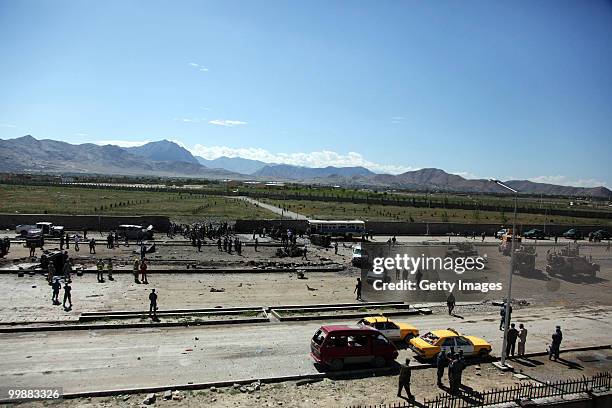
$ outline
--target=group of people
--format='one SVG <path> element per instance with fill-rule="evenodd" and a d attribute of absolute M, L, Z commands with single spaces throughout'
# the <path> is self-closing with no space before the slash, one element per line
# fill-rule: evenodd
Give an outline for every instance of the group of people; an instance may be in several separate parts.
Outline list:
<path fill-rule="evenodd" d="M 219 251 L 223 251 L 232 254 L 233 249 L 238 255 L 242 255 L 242 247 L 243 243 L 237 236 L 233 239 L 229 236 L 224 236 L 222 240 L 221 237 L 218 237 L 217 242 L 217 247 Z"/>
<path fill-rule="evenodd" d="M 457 394 L 462 386 L 462 374 L 467 366 L 467 364 L 464 357 L 463 350 L 459 350 L 456 354 L 452 346 L 449 353 L 447 353 L 443 350 L 439 353 L 436 359 L 437 375 L 437 384 L 439 387 L 443 387 L 442 379 L 444 375 L 444 371 L 448 366 L 448 375 L 450 394 Z"/>
<path fill-rule="evenodd" d="M 112 260 L 110 259 L 105 263 L 103 259 L 100 259 L 97 263 L 96 268 L 97 266 L 97 279 L 98 283 L 103 283 L 105 282 L 104 277 L 103 275 L 105 270 L 106 270 L 108 274 L 108 278 L 109 282 L 114 280 L 113 275 L 113 267 Z"/>

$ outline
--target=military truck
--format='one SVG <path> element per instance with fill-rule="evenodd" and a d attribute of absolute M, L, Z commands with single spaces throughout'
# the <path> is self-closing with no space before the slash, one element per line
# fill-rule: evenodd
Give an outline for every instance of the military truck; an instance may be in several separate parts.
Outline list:
<path fill-rule="evenodd" d="M 572 246 L 569 243 L 568 246 L 561 249 L 560 252 L 554 251 L 547 253 L 547 260 L 546 271 L 551 276 L 559 276 L 568 278 L 577 277 L 585 277 L 583 276 L 594 278 L 600 269 L 600 265 L 593 262 L 585 256 L 580 256 L 578 245 Z"/>

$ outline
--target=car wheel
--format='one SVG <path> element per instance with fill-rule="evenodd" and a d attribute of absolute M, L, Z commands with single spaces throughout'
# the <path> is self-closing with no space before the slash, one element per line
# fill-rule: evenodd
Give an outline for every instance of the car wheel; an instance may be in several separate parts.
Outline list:
<path fill-rule="evenodd" d="M 376 368 L 381 368 L 385 366 L 386 364 L 386 360 L 382 357 L 377 355 L 373 361 L 373 366 Z"/>
<path fill-rule="evenodd" d="M 483 349 L 479 351 L 478 356 L 481 358 L 485 358 L 489 355 L 490 351 L 491 350 Z"/>
<path fill-rule="evenodd" d="M 408 345 L 410 345 L 410 340 L 415 337 L 417 337 L 414 334 L 410 333 L 408 334 L 404 337 L 404 342 Z"/>
<path fill-rule="evenodd" d="M 342 369 L 344 365 L 344 364 L 342 359 L 335 359 L 331 361 L 330 365 L 330 369 L 333 371 L 338 371 Z"/>

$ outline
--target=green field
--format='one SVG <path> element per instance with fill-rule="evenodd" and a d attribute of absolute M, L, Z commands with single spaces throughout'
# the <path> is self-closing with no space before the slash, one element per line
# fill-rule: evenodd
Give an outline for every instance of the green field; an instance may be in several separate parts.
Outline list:
<path fill-rule="evenodd" d="M 494 223 L 505 224 L 511 221 L 512 213 L 493 212 L 489 211 L 411 207 L 387 205 L 373 205 L 346 203 L 298 200 L 281 200 L 264 199 L 260 201 L 314 218 L 323 219 L 355 219 L 375 221 L 439 222 L 446 222 L 488 224 Z M 557 224 L 612 225 L 612 220 L 608 219 L 555 216 L 548 216 L 536 214 L 519 213 L 516 220 L 520 224 Z"/>
<path fill-rule="evenodd" d="M 82 188 L 50 186 L 24 186 L 0 185 L 0 213 L 8 213 L 88 214 L 117 215 L 166 215 L 175 220 L 186 222 L 205 219 L 224 219 L 229 220 L 242 219 L 275 218 L 274 214 L 236 198 L 228 198 L 220 196 L 209 196 L 198 194 L 167 192 L 154 192 L 131 190 Z"/>

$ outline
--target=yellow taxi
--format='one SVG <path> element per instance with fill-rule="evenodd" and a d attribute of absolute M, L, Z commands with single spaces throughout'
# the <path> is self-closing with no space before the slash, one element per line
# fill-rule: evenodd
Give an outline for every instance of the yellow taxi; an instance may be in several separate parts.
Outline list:
<path fill-rule="evenodd" d="M 419 330 L 415 327 L 409 324 L 395 322 L 382 315 L 380 316 L 372 316 L 361 319 L 357 324 L 361 326 L 367 326 L 375 328 L 391 341 L 404 341 L 408 344 L 409 340 L 419 335 Z"/>
<path fill-rule="evenodd" d="M 462 349 L 464 356 L 474 356 L 483 357 L 488 355 L 491 351 L 492 347 L 487 341 L 479 337 L 463 335 L 453 329 L 448 329 L 431 331 L 410 340 L 409 345 L 410 349 L 419 357 L 423 359 L 430 359 L 435 358 L 440 351 L 450 352 L 452 348 L 457 354 Z"/>

